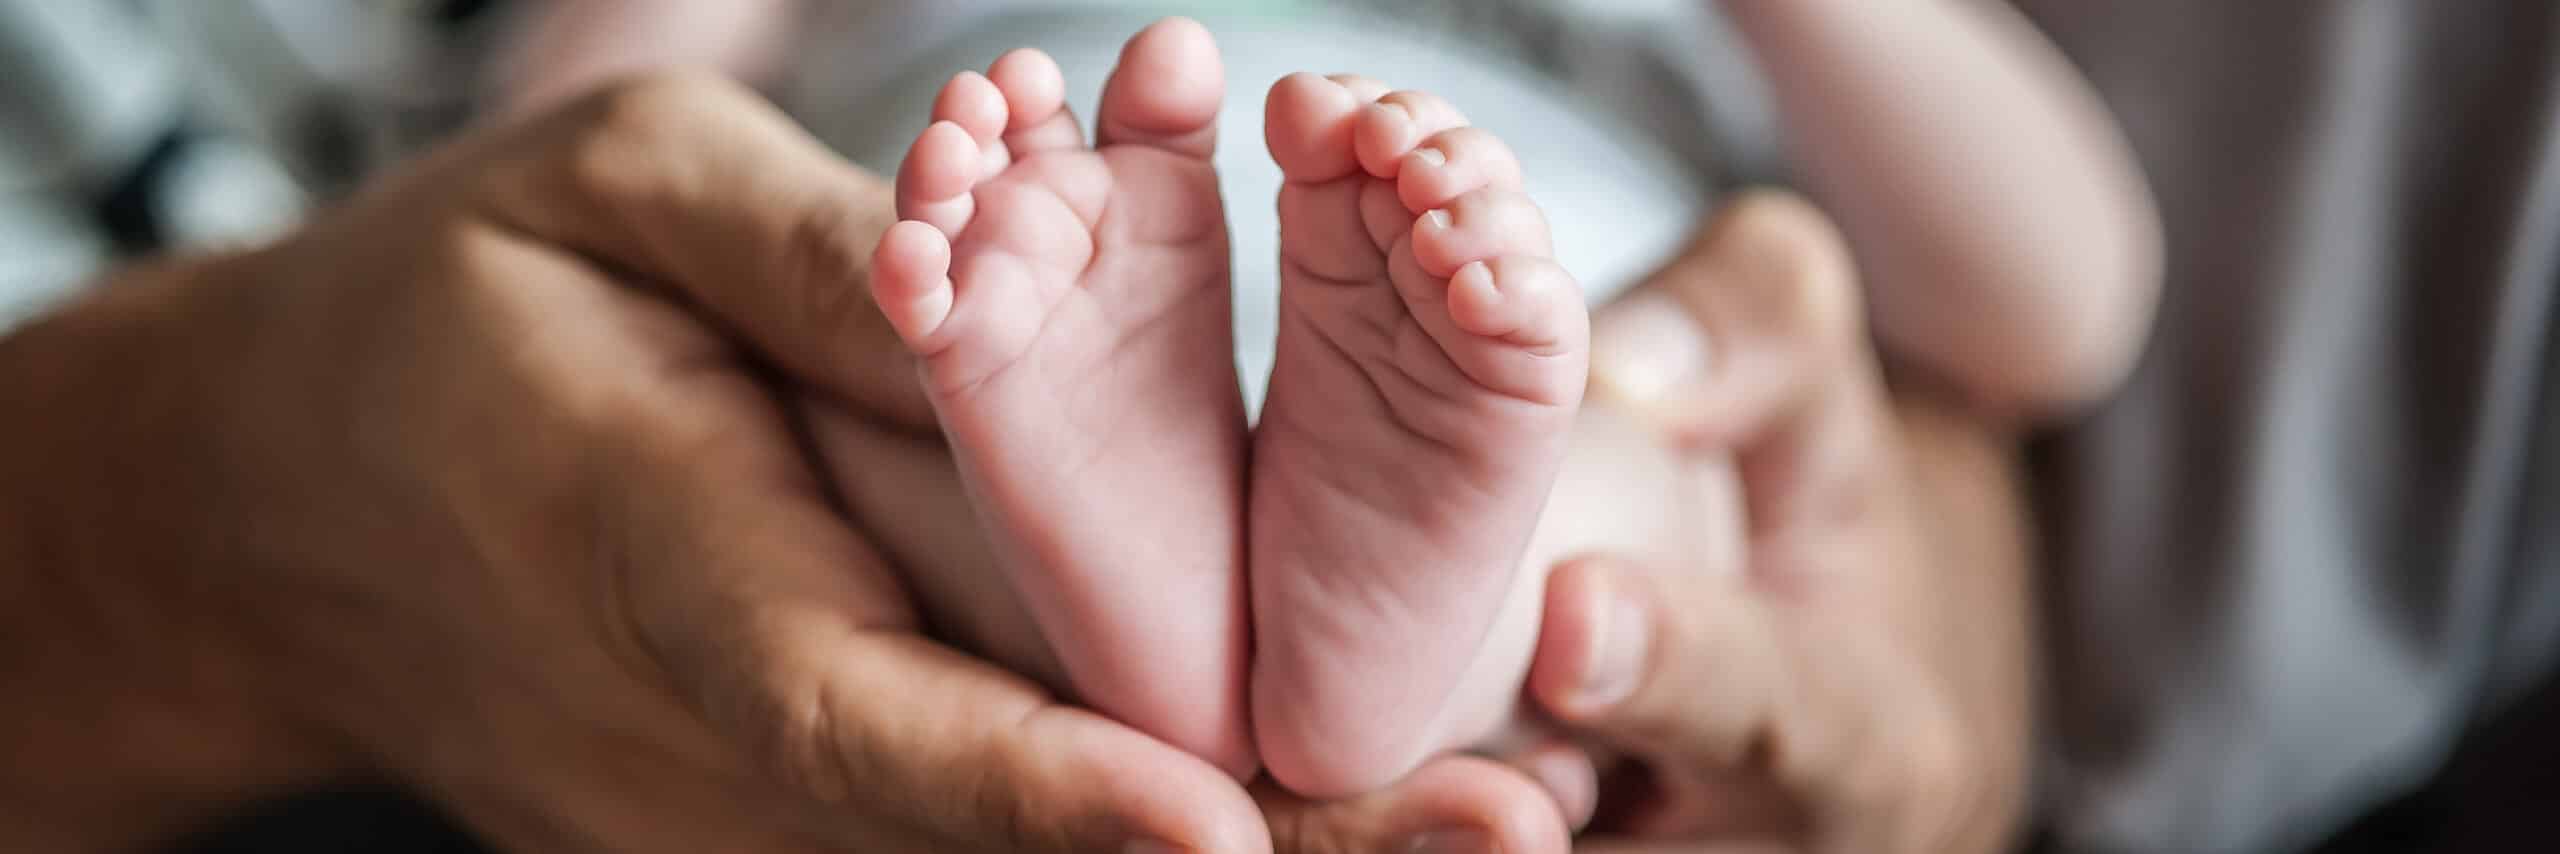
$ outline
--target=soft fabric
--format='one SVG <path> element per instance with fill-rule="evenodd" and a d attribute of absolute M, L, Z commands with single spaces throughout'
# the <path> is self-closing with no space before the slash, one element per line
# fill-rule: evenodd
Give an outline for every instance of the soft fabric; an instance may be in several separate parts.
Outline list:
<path fill-rule="evenodd" d="M 2305 844 L 2432 775 L 2469 730 L 2548 676 L 2560 636 L 2560 395 L 2553 394 L 2552 297 L 2560 276 L 2560 6 L 2519 2 L 2237 4 L 2208 0 L 2107 3 L 2037 0 L 2024 6 L 2088 70 L 2123 120 L 2157 189 L 2168 228 L 2167 290 L 2155 339 L 2130 388 L 2086 423 L 2057 436 L 2039 455 L 2050 560 L 2044 567 L 2050 699 L 2049 806 L 2067 848 L 2094 851 L 2281 851 Z"/>

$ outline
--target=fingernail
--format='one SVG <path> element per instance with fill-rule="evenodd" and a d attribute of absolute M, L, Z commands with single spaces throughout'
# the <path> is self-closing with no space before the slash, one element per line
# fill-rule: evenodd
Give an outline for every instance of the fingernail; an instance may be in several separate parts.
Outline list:
<path fill-rule="evenodd" d="M 1451 227 L 1452 219 L 1448 211 L 1440 209 L 1435 209 L 1426 212 L 1423 216 L 1424 220 L 1435 228 L 1445 229 Z"/>
<path fill-rule="evenodd" d="M 1490 837 L 1478 830 L 1467 829 L 1463 830 L 1441 830 L 1423 833 L 1413 838 L 1403 850 L 1409 854 L 1492 854 L 1494 850 Z"/>
<path fill-rule="evenodd" d="M 1589 823 L 1596 808 L 1598 782 L 1592 760 L 1578 748 L 1568 746 L 1558 750 L 1549 750 L 1526 761 L 1522 766 L 1554 798 L 1572 828 L 1579 830 Z"/>
<path fill-rule="evenodd" d="M 1425 164 L 1435 167 L 1443 166 L 1448 162 L 1445 154 L 1433 148 L 1418 148 L 1413 151 L 1414 156 Z"/>
<path fill-rule="evenodd" d="M 1651 639 L 1648 613 L 1644 605 L 1613 585 L 1596 641 L 1593 645 L 1583 678 L 1575 693 L 1575 703 L 1586 711 L 1604 710 L 1626 700 L 1636 690 Z"/>
<path fill-rule="evenodd" d="M 1165 841 L 1150 839 L 1139 839 L 1127 843 L 1122 849 L 1125 854 L 1182 854 L 1186 850 Z"/>
<path fill-rule="evenodd" d="M 1633 296 L 1602 312 L 1593 329 L 1592 377 L 1597 387 L 1627 404 L 1643 409 L 1663 405 L 1683 392 L 1685 386 L 1703 381 L 1710 353 L 1705 333 L 1684 305 L 1670 296 L 1653 293 Z"/>

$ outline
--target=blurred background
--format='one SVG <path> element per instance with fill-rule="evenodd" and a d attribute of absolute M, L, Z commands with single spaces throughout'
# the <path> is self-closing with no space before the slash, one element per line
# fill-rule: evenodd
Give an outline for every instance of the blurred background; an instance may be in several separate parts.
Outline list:
<path fill-rule="evenodd" d="M 2030 454 L 2042 531 L 2044 751 L 2038 782 L 2040 845 L 2086 851 L 2545 850 L 2511 836 L 2560 795 L 2551 668 L 2560 641 L 2560 406 L 2547 343 L 2560 264 L 2560 3 L 2482 0 L 2231 3 L 2214 0 L 2023 0 L 2015 5 L 2093 81 L 2148 171 L 2168 228 L 2167 284 L 2155 334 L 2128 387 L 2094 411 L 2036 437 Z M 1229 54 L 1231 95 L 1220 156 L 1229 199 L 1267 199 L 1278 177 L 1258 148 L 1259 93 L 1285 70 L 1349 68 L 1449 94 L 1520 149 L 1567 261 L 1603 299 L 1665 257 L 1729 189 L 1790 180 L 1767 88 L 1712 4 L 1682 0 L 1000 2 L 594 3 L 614 25 L 568 23 L 581 0 L 0 0 L 0 328 L 33 315 L 109 265 L 159 252 L 250 244 L 273 237 L 378 173 L 472 126 L 503 121 L 637 57 L 670 55 L 746 75 L 828 144 L 875 170 L 890 171 L 940 81 L 1023 43 L 1053 51 L 1085 116 L 1120 39 L 1154 15 L 1183 11 L 1209 20 Z M 348 792 L 280 805 L 202 843 L 202 850 L 471 850 L 468 839 L 390 793 Z M 1234 203 L 1243 374 L 1267 368 L 1273 230 L 1268 204 Z M 806 16 L 787 28 L 684 26 L 769 4 Z"/>

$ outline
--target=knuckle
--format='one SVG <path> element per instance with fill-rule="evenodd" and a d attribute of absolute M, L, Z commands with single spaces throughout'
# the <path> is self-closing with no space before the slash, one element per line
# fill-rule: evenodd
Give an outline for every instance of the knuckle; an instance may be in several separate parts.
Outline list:
<path fill-rule="evenodd" d="M 642 187 L 669 164 L 683 162 L 669 153 L 702 130 L 706 116 L 733 109 L 745 97 L 736 84 L 711 75 L 687 72 L 656 72 L 623 79 L 588 96 L 574 112 L 578 117 L 565 152 L 567 177 L 579 189 L 594 193 L 621 193 Z"/>
<path fill-rule="evenodd" d="M 1677 265 L 1682 274 L 1674 279 L 1683 297 L 1729 339 L 1748 338 L 1776 343 L 1809 372 L 1820 375 L 1863 352 L 1866 346 L 1863 296 L 1857 291 L 1846 243 L 1828 219 L 1799 197 L 1778 191 L 1753 190 L 1731 200 Z"/>
<path fill-rule="evenodd" d="M 775 736 L 766 755 L 771 766 L 786 785 L 824 805 L 840 805 L 852 797 L 854 774 L 849 753 L 837 735 L 834 717 L 821 687 L 779 693 L 772 719 Z"/>
<path fill-rule="evenodd" d="M 498 260 L 491 251 L 493 231 L 485 222 L 447 210 L 438 209 L 427 215 L 416 231 L 416 247 L 430 275 L 410 277 L 411 283 L 444 292 L 487 286 L 496 277 L 489 268 L 498 266 Z"/>
<path fill-rule="evenodd" d="M 586 126 L 566 147 L 559 175 L 576 198 L 632 198 L 647 192 L 651 182 L 660 179 L 657 170 L 662 159 L 655 155 L 661 145 L 642 132 L 629 129 L 630 125 L 598 123 Z"/>
<path fill-rule="evenodd" d="M 1049 818 L 1025 794 L 1038 786 L 1027 782 L 1030 770 L 1038 764 L 1026 745 L 1013 738 L 997 738 L 961 767 L 953 767 L 948 789 L 921 805 L 945 827 L 965 828 L 989 842 L 1015 851 L 1069 851 L 1077 848 L 1067 829 Z M 1019 731 L 1037 710 L 991 708 L 963 717 L 953 725 L 973 730 L 997 732 Z"/>
<path fill-rule="evenodd" d="M 877 307 L 871 298 L 867 280 L 867 260 L 884 226 L 875 212 L 852 200 L 826 198 L 809 204 L 804 214 L 795 218 L 783 238 L 778 286 L 792 299 L 803 340 L 848 346 L 860 340 L 847 332 L 879 323 Z"/>
<path fill-rule="evenodd" d="M 829 689 L 822 681 L 804 678 L 773 661 L 755 662 L 761 656 L 714 653 L 674 664 L 694 675 L 693 692 L 706 720 L 737 737 L 749 758 L 779 785 L 827 805 L 841 804 L 853 797 L 853 780 L 865 778 L 869 745 L 840 738 Z"/>
<path fill-rule="evenodd" d="M 1863 303 L 1855 287 L 1852 263 L 1845 239 L 1831 220 L 1798 195 L 1770 191 L 1752 191 L 1733 202 L 1725 217 L 1716 249 L 1726 264 L 1746 276 L 1763 294 L 1773 315 L 1785 327 L 1826 342 L 1855 338 L 1863 334 Z"/>
<path fill-rule="evenodd" d="M 966 794 L 957 802 L 969 804 L 967 820 L 985 829 L 992 837 L 1017 850 L 1065 850 L 1064 846 L 1049 844 L 1035 837 L 1023 804 L 1009 792 L 1006 770 L 994 763 L 989 763 L 970 776 Z"/>

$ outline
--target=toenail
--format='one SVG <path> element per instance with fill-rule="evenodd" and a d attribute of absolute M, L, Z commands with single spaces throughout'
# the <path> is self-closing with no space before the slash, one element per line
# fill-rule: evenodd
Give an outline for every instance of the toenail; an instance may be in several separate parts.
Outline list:
<path fill-rule="evenodd" d="M 1600 314 L 1593 327 L 1592 375 L 1599 385 L 1624 402 L 1641 408 L 1670 403 L 1688 384 L 1704 381 L 1711 355 L 1705 333 L 1682 303 L 1657 292 L 1630 297 Z"/>
<path fill-rule="evenodd" d="M 1614 585 L 1609 592 L 1605 615 L 1590 653 L 1583 679 L 1575 692 L 1575 704 L 1586 712 L 1596 712 L 1616 705 L 1634 693 L 1644 666 L 1644 660 L 1651 642 L 1649 617 L 1644 604 Z"/>
<path fill-rule="evenodd" d="M 1405 107 L 1399 104 L 1381 101 L 1370 104 L 1374 108 L 1385 112 L 1401 122 L 1411 122 L 1413 118 L 1412 113 Z"/>
<path fill-rule="evenodd" d="M 1413 153 L 1416 158 L 1428 165 L 1435 167 L 1444 166 L 1447 162 L 1447 156 L 1435 148 L 1417 148 Z"/>
<path fill-rule="evenodd" d="M 1423 216 L 1424 221 L 1436 228 L 1445 229 L 1452 226 L 1452 218 L 1448 211 L 1441 209 L 1435 209 L 1426 212 Z"/>

